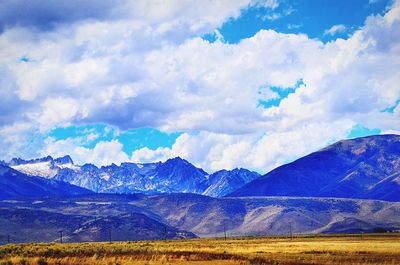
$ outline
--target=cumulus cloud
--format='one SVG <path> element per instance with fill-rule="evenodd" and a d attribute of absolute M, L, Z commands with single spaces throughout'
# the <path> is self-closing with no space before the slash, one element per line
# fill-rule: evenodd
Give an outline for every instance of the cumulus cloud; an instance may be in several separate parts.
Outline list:
<path fill-rule="evenodd" d="M 184 158 L 198 166 L 203 168 L 209 172 L 213 172 L 222 169 L 232 169 L 238 167 L 244 167 L 259 171 L 261 173 L 265 173 L 274 168 L 285 163 L 290 162 L 299 157 L 328 144 L 346 137 L 354 124 L 350 119 L 331 123 L 316 123 L 306 124 L 293 130 L 287 131 L 279 131 L 268 133 L 257 133 L 242 135 L 236 135 L 222 134 L 207 132 L 202 132 L 198 134 L 182 134 L 171 148 L 159 148 L 155 150 L 144 148 L 137 150 L 132 153 L 132 161 L 142 163 L 152 161 L 162 161 L 174 157 L 179 156 Z"/>
<path fill-rule="evenodd" d="M 211 111 L 182 114 L 182 120 L 174 118 L 174 127 L 180 120 L 184 124 L 190 116 L 192 122 L 218 121 L 222 128 L 239 133 L 233 135 L 207 127 L 208 132 L 192 135 L 186 134 L 179 137 L 172 149 L 140 150 L 132 153 L 132 159 L 139 161 L 144 153 L 148 161 L 156 153 L 158 158 L 165 157 L 181 156 L 211 171 L 239 166 L 247 167 L 263 171 L 267 170 L 319 148 L 333 141 L 346 137 L 356 123 L 361 123 L 371 128 L 399 128 L 399 123 L 394 115 L 380 112 L 380 106 L 391 105 L 400 95 L 400 91 L 396 85 L 399 80 L 396 68 L 398 57 L 395 53 L 385 53 L 398 49 L 399 42 L 389 37 L 381 38 L 382 34 L 396 31 L 398 27 L 391 18 L 399 11 L 395 8 L 384 17 L 371 17 L 364 28 L 357 32 L 348 40 L 338 40 L 325 45 L 301 36 L 278 34 L 272 31 L 262 31 L 252 38 L 241 42 L 235 49 L 245 48 L 237 54 L 246 54 L 248 58 L 269 58 L 274 67 L 267 62 L 253 61 L 248 60 L 253 67 L 246 67 L 246 61 L 241 63 L 243 76 L 253 76 L 245 70 L 252 69 L 255 78 L 242 83 L 254 88 L 264 82 L 256 79 L 262 75 L 267 83 L 284 87 L 293 86 L 297 78 L 303 77 L 306 85 L 299 88 L 296 93 L 283 100 L 280 106 L 261 110 L 261 115 L 257 117 L 258 110 L 247 110 L 254 116 L 254 122 L 238 122 L 237 125 L 249 129 L 248 134 L 241 134 L 240 130 L 234 130 L 229 124 L 229 119 L 217 118 Z M 230 51 L 230 56 L 226 62 L 227 73 L 234 73 L 223 82 L 230 82 L 229 88 L 234 89 L 232 84 L 233 76 L 239 74 L 230 66 L 234 65 L 229 59 L 234 58 L 235 53 Z M 266 51 L 250 46 L 254 44 L 285 48 L 273 50 L 266 57 L 259 54 Z M 291 59 L 296 63 L 294 75 L 290 76 L 290 65 L 277 63 L 285 59 Z M 247 107 L 255 100 L 244 92 L 236 102 L 247 102 Z M 275 72 L 262 74 L 257 72 L 258 68 L 275 70 Z M 382 53 L 380 42 L 385 44 L 386 52 Z M 214 104 L 226 109 L 223 102 Z M 250 133 L 264 130 L 272 133 Z M 279 45 L 282 40 L 286 45 Z M 230 114 L 233 119 L 238 116 Z M 389 64 L 385 67 L 380 63 Z M 302 69 L 297 68 L 302 65 Z"/>
<path fill-rule="evenodd" d="M 46 146 L 38 152 L 40 155 L 45 156 L 50 155 L 54 157 L 60 157 L 66 155 L 70 155 L 73 159 L 76 164 L 80 164 L 91 163 L 100 166 L 108 165 L 115 163 L 128 162 L 129 158 L 127 154 L 122 150 L 123 146 L 120 142 L 116 140 L 106 141 L 101 141 L 96 144 L 94 148 L 86 148 L 82 146 L 84 139 L 80 137 L 76 138 L 69 138 L 62 140 L 56 140 L 50 137 L 45 140 Z"/>
<path fill-rule="evenodd" d="M 39 155 L 38 150 L 43 147 L 45 138 L 46 138 L 39 130 L 35 125 L 30 122 L 22 122 L 17 122 L 4 126 L 0 127 L 0 159 L 8 162 L 11 158 L 15 157 L 30 158 L 34 158 Z"/>
<path fill-rule="evenodd" d="M 76 119 L 82 118 L 87 115 L 87 111 L 84 106 L 80 106 L 78 102 L 72 98 L 47 98 L 41 105 L 42 111 L 38 113 L 34 113 L 30 114 L 32 120 L 37 122 L 39 124 L 39 128 L 43 131 L 46 131 L 47 129 L 55 127 L 55 125 L 67 126 L 71 120 Z M 79 116 L 79 118 L 76 117 Z"/>
<path fill-rule="evenodd" d="M 400 37 L 399 33 L 400 15 L 399 1 L 383 16 L 370 16 L 364 26 L 346 40 L 340 39 L 325 44 L 301 34 L 284 34 L 269 30 L 262 30 L 252 37 L 235 44 L 228 44 L 221 41 L 210 43 L 197 36 L 215 29 L 230 17 L 238 17 L 241 9 L 256 3 L 247 1 L 188 2 L 172 1 L 166 9 L 164 2 L 120 1 L 112 11 L 99 11 L 96 15 L 84 14 L 72 21 L 57 22 L 57 27 L 39 32 L 26 27 L 22 22 L 9 22 L 0 36 L 0 73 L 4 74 L 1 83 L 5 85 L 1 92 L 9 96 L 0 99 L 0 107 L 17 108 L 18 116 L 9 111 L 0 115 L 0 134 L 3 138 L 12 130 L 20 130 L 21 139 L 29 138 L 33 130 L 44 133 L 54 128 L 71 124 L 104 123 L 117 126 L 122 130 L 147 126 L 166 131 L 184 131 L 172 148 L 142 149 L 133 153 L 131 159 L 137 161 L 147 161 L 179 155 L 209 170 L 242 166 L 265 170 L 315 150 L 335 139 L 343 138 L 356 123 L 371 128 L 380 128 L 384 131 L 399 131 L 398 107 L 392 114 L 380 111 L 392 105 L 400 98 Z M 53 139 L 37 145 L 42 153 L 57 154 L 61 150 L 67 150 L 84 162 L 104 163 L 131 158 L 122 154 L 120 142 L 110 141 L 92 149 L 80 148 L 80 141 L 61 142 Z M 275 97 L 269 87 L 292 88 L 301 79 L 305 84 L 282 100 L 278 106 L 263 108 L 258 101 Z M 10 140 L 11 146 L 3 157 L 22 152 L 21 145 Z M 329 29 L 332 34 L 341 29 L 337 24 L 336 29 Z M 106 151 L 107 147 L 113 151 L 109 157 Z M 28 130 L 20 124 L 28 124 Z"/>
<path fill-rule="evenodd" d="M 158 24 L 157 29 L 159 33 L 171 31 L 172 27 L 185 29 L 194 33 L 200 30 L 213 29 L 219 25 L 228 17 L 234 17 L 240 15 L 240 9 L 252 3 L 246 0 L 222 1 L 213 1 L 209 0 L 201 1 L 184 1 L 178 0 L 162 1 L 154 0 L 150 1 L 146 0 L 106 0 L 102 1 L 90 0 L 74 0 L 68 1 L 46 0 L 33 0 L 29 1 L 19 0 L 5 0 L 0 2 L 0 29 L 3 30 L 14 27 L 29 27 L 41 31 L 43 30 L 48 31 L 63 25 L 84 21 L 136 20 L 140 20 L 151 26 Z M 276 1 L 267 0 L 265 5 L 276 6 Z"/>
<path fill-rule="evenodd" d="M 10 27 L 17 26 L 24 26 L 35 27 L 42 30 L 48 30 L 60 23 L 69 23 L 80 20 L 87 19 L 100 19 L 108 17 L 112 14 L 114 6 L 112 1 L 98 1 L 94 0 L 72 1 L 40 0 L 25 1 L 23 0 L 5 0 L 0 2 L 0 29 L 3 30 Z M 117 3 L 123 1 L 114 1 Z"/>

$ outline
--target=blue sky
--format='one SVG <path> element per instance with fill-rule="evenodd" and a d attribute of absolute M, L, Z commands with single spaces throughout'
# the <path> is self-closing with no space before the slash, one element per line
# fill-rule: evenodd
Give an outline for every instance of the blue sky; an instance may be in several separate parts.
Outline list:
<path fill-rule="evenodd" d="M 108 126 L 104 124 L 90 124 L 92 125 L 75 126 L 59 127 L 51 131 L 48 136 L 56 139 L 57 140 L 65 140 L 69 138 L 86 137 L 89 135 L 93 135 L 93 140 L 83 143 L 82 146 L 84 147 L 93 149 L 98 142 L 105 141 L 117 140 L 123 144 L 123 151 L 128 154 L 129 154 L 136 150 L 146 147 L 154 150 L 160 147 L 171 147 L 175 142 L 175 141 L 182 133 L 178 132 L 168 133 L 152 128 L 146 127 L 121 131 L 116 128 Z"/>
<path fill-rule="evenodd" d="M 151 0 L 135 1 L 126 0 L 97 2 L 92 0 L 61 2 L 47 0 L 21 1 L 0 2 L 0 74 L 4 77 L 0 82 L 0 132 L 2 149 L 0 159 L 7 160 L 16 156 L 28 158 L 46 155 L 60 156 L 68 153 L 78 163 L 90 162 L 100 165 L 125 161 L 148 162 L 180 156 L 210 171 L 223 168 L 246 167 L 263 172 L 338 140 L 382 133 L 396 133 L 400 130 L 398 121 L 400 96 L 397 46 L 400 41 L 396 35 L 399 31 L 399 1 L 379 0 L 334 1 L 330 0 L 285 0 L 185 1 L 166 1 L 161 4 Z"/>
<path fill-rule="evenodd" d="M 351 1 L 341 0 L 337 1 L 321 0 L 297 0 L 293 1 L 279 1 L 279 6 L 274 9 L 258 6 L 247 9 L 243 11 L 240 17 L 230 19 L 217 29 L 223 37 L 224 41 L 231 43 L 236 43 L 245 38 L 251 37 L 261 29 L 271 29 L 282 33 L 305 34 L 311 38 L 315 38 L 325 42 L 331 41 L 337 38 L 346 38 L 363 25 L 367 17 L 373 14 L 383 14 L 391 1 L 375 1 L 355 0 Z M 336 25 L 344 25 L 344 29 L 333 34 L 328 34 L 327 31 Z M 214 42 L 217 36 L 213 33 L 204 36 L 204 38 Z"/>

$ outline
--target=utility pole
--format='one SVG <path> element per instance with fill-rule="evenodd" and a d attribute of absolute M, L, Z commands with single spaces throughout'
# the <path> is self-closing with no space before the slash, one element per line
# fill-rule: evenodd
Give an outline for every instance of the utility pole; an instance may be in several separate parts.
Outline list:
<path fill-rule="evenodd" d="M 224 235 L 224 239 L 227 240 L 226 231 L 225 220 L 223 223 Z"/>
<path fill-rule="evenodd" d="M 167 228 L 168 227 L 164 226 L 164 239 L 166 242 L 167 238 Z"/>
<path fill-rule="evenodd" d="M 109 243 L 112 243 L 112 239 L 111 228 L 109 228 Z"/>
<path fill-rule="evenodd" d="M 63 230 L 61 230 L 59 231 L 60 237 L 60 243 L 63 243 Z"/>
<path fill-rule="evenodd" d="M 9 233 L 7 236 L 7 243 L 9 244 L 11 242 Z"/>
<path fill-rule="evenodd" d="M 292 224 L 293 223 L 289 222 L 289 229 L 291 241 L 293 239 L 292 230 Z"/>

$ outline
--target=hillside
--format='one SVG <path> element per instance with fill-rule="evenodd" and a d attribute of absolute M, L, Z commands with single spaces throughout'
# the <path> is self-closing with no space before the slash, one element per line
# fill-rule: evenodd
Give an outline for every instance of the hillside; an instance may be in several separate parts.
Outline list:
<path fill-rule="evenodd" d="M 377 229 L 392 230 L 400 230 L 400 203 L 367 200 L 318 198 L 296 198 L 274 197 L 246 198 L 215 198 L 199 195 L 182 193 L 151 196 L 145 195 L 126 195 L 104 194 L 83 195 L 66 198 L 46 198 L 38 200 L 12 201 L 6 200 L 0 201 L 0 212 L 1 233 L 10 233 L 21 239 L 32 238 L 41 233 L 51 233 L 46 240 L 51 241 L 58 239 L 58 234 L 53 232 L 64 227 L 66 238 L 71 241 L 82 241 L 107 240 L 107 229 L 112 228 L 114 236 L 121 240 L 148 239 L 161 239 L 164 235 L 164 227 L 167 226 L 171 238 L 190 237 L 197 235 L 203 237 L 223 236 L 225 232 L 229 236 L 289 235 L 291 229 L 293 233 L 330 233 L 371 232 Z"/>
<path fill-rule="evenodd" d="M 288 196 L 321 197 L 356 198 L 375 199 L 400 201 L 400 183 L 398 175 L 400 171 L 400 135 L 377 135 L 366 137 L 340 141 L 321 150 L 308 155 L 290 163 L 277 168 L 228 195 L 229 196 Z"/>

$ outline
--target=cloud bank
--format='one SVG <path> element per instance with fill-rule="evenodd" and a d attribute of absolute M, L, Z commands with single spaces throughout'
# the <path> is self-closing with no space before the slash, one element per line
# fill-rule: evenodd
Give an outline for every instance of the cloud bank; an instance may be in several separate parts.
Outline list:
<path fill-rule="evenodd" d="M 400 96 L 400 1 L 396 1 L 384 16 L 371 16 L 365 21 L 365 25 L 348 38 L 325 43 L 302 34 L 285 34 L 270 30 L 262 30 L 250 38 L 244 39 L 237 44 L 228 44 L 218 40 L 212 43 L 202 39 L 201 35 L 215 30 L 225 21 L 240 15 L 241 10 L 253 5 L 268 5 L 272 9 L 278 5 L 278 1 L 168 1 L 102 1 L 83 1 L 78 5 L 49 0 L 22 7 L 26 1 L 5 1 L 1 2 L 0 69 L 0 111 L 0 158 L 7 159 L 16 156 L 35 156 L 39 154 L 61 155 L 67 152 L 77 161 L 104 164 L 129 160 L 140 162 L 153 161 L 179 155 L 210 171 L 223 168 L 246 167 L 264 172 L 339 139 L 345 138 L 358 123 L 368 128 L 379 128 L 384 132 L 400 132 L 399 105 L 391 112 L 381 111 L 395 105 Z M 122 150 L 121 143 L 116 140 L 98 142 L 94 149 L 82 148 L 82 139 L 56 140 L 45 135 L 56 127 L 102 123 L 121 130 L 144 127 L 153 127 L 165 132 L 184 131 L 171 148 L 164 147 L 153 150 L 143 148 L 126 155 Z M 279 99 L 278 105 L 266 107 L 259 103 L 280 97 L 278 91 L 285 91 L 296 86 L 301 79 L 303 83 L 292 93 Z M 71 11 L 74 15 L 66 17 L 60 9 Z M 330 28 L 327 32 L 333 34 L 338 30 Z"/>

